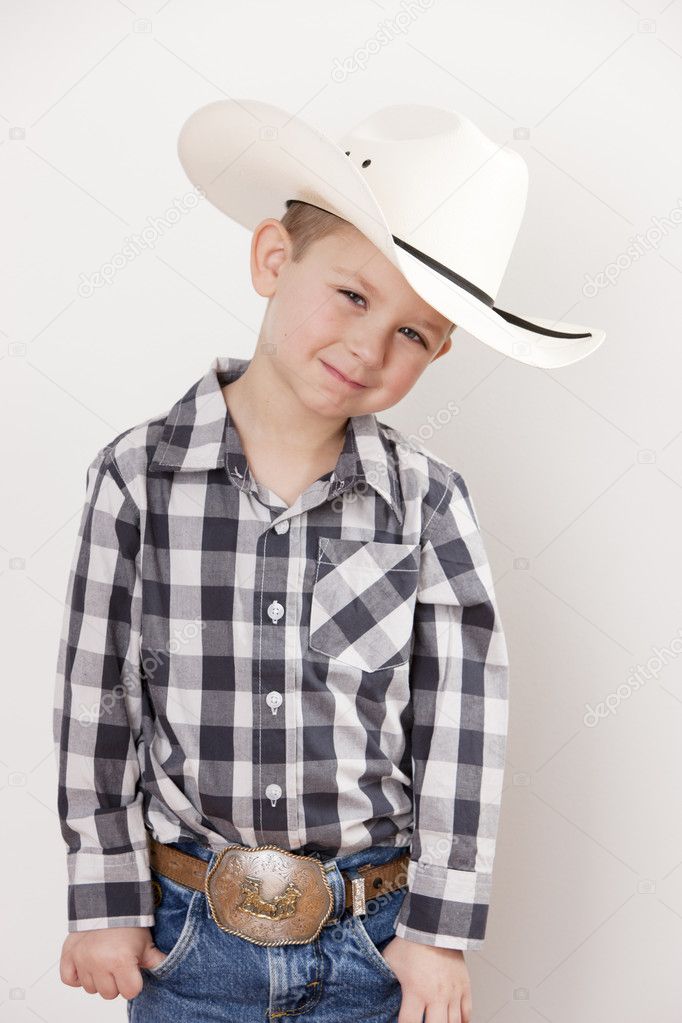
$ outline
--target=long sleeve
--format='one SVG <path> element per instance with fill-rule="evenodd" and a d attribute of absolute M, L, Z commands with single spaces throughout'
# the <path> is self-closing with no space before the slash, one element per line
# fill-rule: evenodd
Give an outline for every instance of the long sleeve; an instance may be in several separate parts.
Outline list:
<path fill-rule="evenodd" d="M 140 659 L 141 592 L 138 559 L 140 548 L 139 512 L 108 448 L 97 453 L 87 470 L 87 492 L 68 582 L 57 664 L 53 711 L 53 738 L 58 770 L 58 813 L 62 835 L 67 847 L 68 901 L 68 931 L 75 931 L 122 926 L 152 926 L 154 919 L 147 839 L 143 818 L 137 745 L 141 736 Z"/>
<path fill-rule="evenodd" d="M 396 919 L 397 936 L 425 944 L 458 949 L 474 949 L 483 945 L 492 887 L 492 873 L 503 781 L 508 719 L 508 653 L 494 593 L 492 577 L 472 500 L 462 476 L 453 471 L 429 515 L 422 537 L 422 553 L 414 622 L 415 631 L 410 673 L 413 712 L 411 733 L 414 815 L 407 892 Z"/>

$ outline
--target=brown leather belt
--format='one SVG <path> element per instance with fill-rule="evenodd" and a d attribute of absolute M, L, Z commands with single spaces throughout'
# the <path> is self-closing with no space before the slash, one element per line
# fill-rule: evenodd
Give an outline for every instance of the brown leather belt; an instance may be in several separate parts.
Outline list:
<path fill-rule="evenodd" d="M 220 850 L 210 870 L 208 862 L 171 846 L 160 843 L 149 834 L 150 867 L 157 873 L 185 886 L 205 893 L 214 922 L 223 930 L 264 946 L 308 943 L 317 937 L 322 927 L 330 919 L 334 906 L 334 895 L 327 876 L 333 865 L 326 867 L 317 858 L 270 845 L 250 848 L 232 844 Z M 366 913 L 366 902 L 407 885 L 407 870 L 410 859 L 408 852 L 393 861 L 379 866 L 368 864 L 357 868 L 350 877 L 341 869 L 345 888 L 345 909 L 352 909 L 354 915 Z"/>

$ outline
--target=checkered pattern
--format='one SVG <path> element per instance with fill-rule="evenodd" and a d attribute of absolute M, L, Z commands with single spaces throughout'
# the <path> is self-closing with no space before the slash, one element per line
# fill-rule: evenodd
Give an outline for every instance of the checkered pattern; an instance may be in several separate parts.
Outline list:
<path fill-rule="evenodd" d="M 312 593 L 309 642 L 311 648 L 365 671 L 397 666 L 406 661 L 409 655 L 418 578 L 418 545 L 320 537 L 317 570 Z"/>
<path fill-rule="evenodd" d="M 505 759 L 508 703 L 508 658 L 490 571 L 471 498 L 461 476 L 423 447 L 370 415 L 351 417 L 337 466 L 308 487 L 291 507 L 253 478 L 220 388 L 246 370 L 248 360 L 217 357 L 205 375 L 165 413 L 124 431 L 98 452 L 88 468 L 86 496 L 67 591 L 54 699 L 54 740 L 59 772 L 58 810 L 67 852 L 69 931 L 154 923 L 147 835 L 164 843 L 190 837 L 217 851 L 230 841 L 249 846 L 270 843 L 298 852 L 343 855 L 374 845 L 411 847 L 408 890 L 397 917 L 396 934 L 418 942 L 460 949 L 480 947 L 485 934 Z"/>

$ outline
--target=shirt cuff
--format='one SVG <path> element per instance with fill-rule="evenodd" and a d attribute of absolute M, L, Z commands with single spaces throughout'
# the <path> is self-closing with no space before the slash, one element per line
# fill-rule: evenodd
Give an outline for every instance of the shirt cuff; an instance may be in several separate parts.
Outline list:
<path fill-rule="evenodd" d="M 484 941 L 492 884 L 492 874 L 452 869 L 426 862 L 411 860 L 408 866 L 407 883 L 408 888 L 396 918 L 395 929 L 396 936 L 422 944 L 463 950 L 480 948 Z"/>
<path fill-rule="evenodd" d="M 81 850 L 67 854 L 68 879 L 68 932 L 119 927 L 151 927 L 154 923 L 154 901 L 148 850 L 139 849 L 117 854 Z"/>

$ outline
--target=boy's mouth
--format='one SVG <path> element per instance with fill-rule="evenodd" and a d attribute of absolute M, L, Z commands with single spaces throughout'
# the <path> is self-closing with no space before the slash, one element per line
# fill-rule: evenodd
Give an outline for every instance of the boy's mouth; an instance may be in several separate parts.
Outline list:
<path fill-rule="evenodd" d="M 320 360 L 330 374 L 340 381 L 354 389 L 364 389 L 365 385 L 351 379 L 350 379 L 334 367 L 330 365 L 322 360 Z"/>

